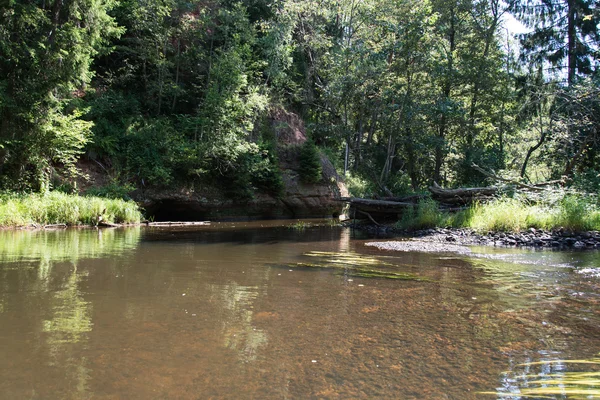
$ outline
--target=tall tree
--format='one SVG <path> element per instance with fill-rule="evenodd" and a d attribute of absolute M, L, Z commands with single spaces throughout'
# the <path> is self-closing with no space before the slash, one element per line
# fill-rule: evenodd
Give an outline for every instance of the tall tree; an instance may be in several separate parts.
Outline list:
<path fill-rule="evenodd" d="M 513 12 L 531 31 L 521 35 L 523 60 L 539 64 L 548 62 L 558 74 L 566 72 L 567 82 L 571 85 L 578 74 L 588 75 L 595 70 L 594 61 L 598 60 L 597 49 L 600 42 L 600 34 L 598 28 L 600 21 L 599 2 L 595 0 L 517 0 L 512 7 Z"/>
<path fill-rule="evenodd" d="M 118 35 L 121 31 L 108 12 L 114 4 L 109 0 L 60 0 L 37 2 L 17 0 L 0 4 L 0 174 L 3 178 L 0 187 L 19 181 L 19 188 L 47 188 L 50 163 L 57 162 L 71 167 L 89 137 L 90 124 L 80 119 L 81 113 L 68 101 L 80 95 L 94 73 L 89 68 L 92 60 L 112 36 Z"/>

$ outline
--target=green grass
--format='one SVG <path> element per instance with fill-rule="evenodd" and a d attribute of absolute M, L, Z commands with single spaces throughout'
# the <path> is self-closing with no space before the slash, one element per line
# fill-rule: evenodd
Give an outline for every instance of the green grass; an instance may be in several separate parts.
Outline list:
<path fill-rule="evenodd" d="M 11 195 L 4 195 L 0 197 L 0 226 L 9 227 L 16 227 L 34 224 L 42 225 L 55 224 L 66 224 L 70 226 L 83 225 L 96 225 L 98 215 L 102 215 L 104 221 L 115 223 L 137 223 L 141 221 L 142 215 L 139 208 L 135 202 L 116 199 L 111 199 L 89 196 L 82 196 L 66 194 L 58 192 L 51 192 L 47 194 Z"/>
<path fill-rule="evenodd" d="M 451 213 L 439 211 L 436 203 L 432 200 L 427 200 L 420 203 L 412 210 L 407 211 L 395 226 L 401 229 L 423 229 L 436 227 L 471 228 L 479 232 L 493 231 L 516 232 L 522 231 L 532 228 L 549 230 L 562 228 L 573 231 L 600 230 L 600 207 L 582 197 L 566 196 L 561 200 L 552 204 L 531 204 L 514 198 L 505 198 L 484 204 L 477 204 L 466 210 L 456 213 Z"/>

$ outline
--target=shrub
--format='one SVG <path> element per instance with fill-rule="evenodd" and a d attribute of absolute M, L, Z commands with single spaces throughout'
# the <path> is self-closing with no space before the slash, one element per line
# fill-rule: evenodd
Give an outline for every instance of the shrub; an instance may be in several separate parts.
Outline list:
<path fill-rule="evenodd" d="M 301 180 L 306 183 L 317 183 L 321 181 L 322 173 L 322 167 L 319 152 L 315 144 L 311 140 L 307 140 L 301 147 L 299 159 L 300 163 L 299 171 Z"/>
<path fill-rule="evenodd" d="M 98 187 L 94 187 L 90 188 L 85 192 L 86 196 L 99 197 L 113 199 L 131 200 L 129 193 L 135 190 L 134 186 L 130 184 L 121 184 L 116 181 L 113 181 L 107 185 Z"/>

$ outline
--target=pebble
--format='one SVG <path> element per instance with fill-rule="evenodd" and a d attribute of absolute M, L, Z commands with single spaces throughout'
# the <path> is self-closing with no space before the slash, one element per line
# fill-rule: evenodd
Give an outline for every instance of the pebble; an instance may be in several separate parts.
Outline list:
<path fill-rule="evenodd" d="M 488 232 L 479 234 L 470 229 L 428 229 L 416 231 L 397 231 L 390 227 L 354 226 L 358 228 L 379 233 L 383 231 L 388 234 L 400 233 L 409 238 L 417 238 L 421 241 L 444 243 L 455 245 L 475 244 L 502 247 L 542 247 L 558 249 L 571 248 L 575 249 L 600 248 L 600 232 L 596 231 L 573 232 L 565 229 L 557 229 L 553 231 L 547 231 L 542 229 L 530 228 L 520 233 Z M 423 251 L 421 250 L 403 250 L 407 251 Z"/>

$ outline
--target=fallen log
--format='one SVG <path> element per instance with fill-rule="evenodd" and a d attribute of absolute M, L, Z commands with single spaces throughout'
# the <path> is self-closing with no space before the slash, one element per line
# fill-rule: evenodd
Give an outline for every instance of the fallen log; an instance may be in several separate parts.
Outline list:
<path fill-rule="evenodd" d="M 109 223 L 111 222 L 103 221 L 99 221 L 97 224 L 98 227 L 111 227 L 111 228 L 123 226 L 121 224 Z"/>
<path fill-rule="evenodd" d="M 409 195 L 411 196 L 397 197 L 384 197 L 379 200 L 383 200 L 386 201 L 403 202 L 409 202 L 416 203 L 421 200 L 428 198 L 428 195 Z"/>
<path fill-rule="evenodd" d="M 433 185 L 429 187 L 429 191 L 432 193 L 432 197 L 445 199 L 448 198 L 470 198 L 480 196 L 495 196 L 498 192 L 498 187 L 488 187 L 468 188 L 448 189 L 444 189 L 439 186 L 435 181 Z"/>
<path fill-rule="evenodd" d="M 61 224 L 51 224 L 43 225 L 43 228 L 46 229 L 58 229 L 67 228 L 67 225 L 63 223 L 59 223 Z"/>
<path fill-rule="evenodd" d="M 367 216 L 371 222 L 372 222 L 377 226 L 382 226 L 381 224 L 376 221 L 375 220 L 369 213 L 364 211 L 358 210 L 356 211 L 359 212 L 359 213 Z"/>
<path fill-rule="evenodd" d="M 400 202 L 380 200 L 376 200 L 357 198 L 346 198 L 337 199 L 340 201 L 348 202 L 350 206 L 360 211 L 369 212 L 391 213 L 395 213 L 400 212 L 408 207 L 414 206 L 414 203 L 410 202 Z"/>
<path fill-rule="evenodd" d="M 199 226 L 210 225 L 210 221 L 187 221 L 189 222 L 181 221 L 166 221 L 164 222 L 146 222 L 146 225 L 151 226 L 156 226 L 160 227 L 161 226 Z"/>
<path fill-rule="evenodd" d="M 497 198 L 494 196 L 488 196 L 482 195 L 484 196 L 462 197 L 452 197 L 439 199 L 437 198 L 433 198 L 441 205 L 467 205 L 478 202 L 481 203 L 491 201 Z"/>

